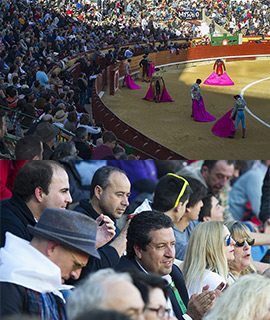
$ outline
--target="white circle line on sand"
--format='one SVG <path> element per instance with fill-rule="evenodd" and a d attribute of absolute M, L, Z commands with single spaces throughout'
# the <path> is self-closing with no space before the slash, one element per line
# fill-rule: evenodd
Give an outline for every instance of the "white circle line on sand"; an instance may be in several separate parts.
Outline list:
<path fill-rule="evenodd" d="M 249 84 L 250 85 L 248 85 L 241 90 L 240 96 L 243 98 L 244 94 L 245 91 L 250 87 L 254 85 L 263 81 L 268 80 L 270 79 L 270 77 L 266 77 L 268 78 L 261 79 Z M 246 105 L 246 108 L 245 108 L 250 115 L 260 122 L 266 126 L 270 128 L 270 125 L 265 122 L 259 118 L 250 111 Z"/>

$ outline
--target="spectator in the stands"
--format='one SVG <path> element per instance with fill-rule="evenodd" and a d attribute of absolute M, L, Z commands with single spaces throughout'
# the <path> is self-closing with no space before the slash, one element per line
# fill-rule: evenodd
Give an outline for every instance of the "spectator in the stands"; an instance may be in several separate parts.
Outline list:
<path fill-rule="evenodd" d="M 199 221 L 224 221 L 224 212 L 225 208 L 219 203 L 219 201 L 215 195 L 210 194 L 206 196 L 206 197 L 202 199 L 203 203 L 203 205 L 200 210 L 199 219 Z"/>
<path fill-rule="evenodd" d="M 261 202 L 262 191 L 263 181 L 268 168 L 270 165 L 270 160 L 262 160 L 260 164 L 244 173 L 244 174 L 237 179 L 232 188 L 229 199 L 230 211 L 234 219 L 239 221 L 242 219 L 247 220 L 251 220 L 252 216 L 259 217 Z M 247 211 L 248 202 L 251 210 L 251 214 L 245 214 L 248 210 Z"/>
<path fill-rule="evenodd" d="M 67 130 L 73 132 L 71 133 L 75 133 L 76 129 L 77 119 L 78 117 L 76 111 L 71 111 L 73 112 L 69 112 L 67 116 L 67 120 L 64 125 L 64 128 Z"/>
<path fill-rule="evenodd" d="M 0 153 L 9 156 L 11 156 L 11 152 L 7 146 L 4 140 L 4 136 L 5 136 L 7 130 L 6 125 L 6 114 L 4 110 L 4 109 L 1 108 L 0 111 Z"/>
<path fill-rule="evenodd" d="M 144 303 L 140 292 L 132 282 L 132 279 L 128 273 L 117 273 L 111 269 L 104 269 L 92 274 L 74 290 L 74 294 L 70 298 L 68 303 L 67 312 L 69 319 L 74 320 L 78 318 L 82 314 L 88 315 L 85 317 L 88 318 L 93 309 L 99 308 L 105 310 L 115 310 L 123 313 L 129 316 L 133 319 L 139 320 L 143 320 Z"/>
<path fill-rule="evenodd" d="M 78 127 L 75 132 L 76 137 L 74 139 L 75 144 L 78 151 L 78 156 L 84 160 L 89 160 L 91 159 L 92 151 L 89 144 L 87 143 L 88 139 L 88 132 L 86 128 L 84 127 Z"/>
<path fill-rule="evenodd" d="M 64 124 L 66 120 L 68 115 L 63 111 L 65 110 L 58 110 L 55 115 L 54 118 L 54 124 L 58 126 L 59 127 L 64 128 Z"/>
<path fill-rule="evenodd" d="M 44 151 L 43 154 L 43 160 L 49 160 L 52 153 L 53 153 L 53 149 L 52 149 L 54 145 L 56 136 L 57 136 L 60 131 L 60 129 L 55 127 L 55 126 L 50 123 L 46 121 L 41 123 L 37 126 L 34 134 L 40 136 L 42 140 L 43 144 Z"/>
<path fill-rule="evenodd" d="M 28 135 L 27 136 L 20 138 L 17 142 L 15 146 L 15 156 L 16 160 L 42 160 L 43 158 L 43 144 L 40 136 Z"/>
<path fill-rule="evenodd" d="M 92 154 L 91 159 L 92 160 L 100 160 L 104 158 L 105 156 L 114 155 L 112 150 L 113 150 L 116 145 L 117 141 L 117 137 L 115 135 L 112 131 L 105 131 L 102 136 L 103 141 L 102 145 L 99 146 L 95 148 Z"/>
<path fill-rule="evenodd" d="M 36 73 L 36 81 L 40 81 L 41 85 L 43 85 L 47 88 L 50 88 L 50 84 L 49 84 L 50 82 L 48 77 L 46 73 L 47 69 L 46 65 L 45 64 L 41 64 L 40 66 L 40 70 Z"/>
<path fill-rule="evenodd" d="M 67 157 L 78 160 L 81 160 L 81 158 L 77 157 L 77 150 L 74 142 L 72 141 L 66 141 L 68 142 L 63 142 L 58 145 L 55 149 L 55 150 L 50 156 L 50 160 L 59 160 L 64 158 Z"/>

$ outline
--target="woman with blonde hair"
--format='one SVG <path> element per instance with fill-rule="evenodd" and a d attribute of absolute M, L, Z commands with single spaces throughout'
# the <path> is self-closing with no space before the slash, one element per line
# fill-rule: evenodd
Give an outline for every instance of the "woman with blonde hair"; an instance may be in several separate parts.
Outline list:
<path fill-rule="evenodd" d="M 227 227 L 221 222 L 213 221 L 203 222 L 197 225 L 192 232 L 189 240 L 183 265 L 181 266 L 185 280 L 189 295 L 190 296 L 196 292 L 200 293 L 205 285 L 209 285 L 209 290 L 214 290 L 222 281 L 224 284 L 233 282 L 229 275 L 228 261 L 232 261 L 234 258 L 234 242 Z"/>
<path fill-rule="evenodd" d="M 222 296 L 218 298 L 214 307 L 202 320 L 225 320 L 229 319 L 238 320 L 270 320 L 270 279 L 264 276 L 256 274 L 250 274 L 242 277 L 226 289 Z"/>
<path fill-rule="evenodd" d="M 248 227 L 244 224 L 239 221 L 229 220 L 224 223 L 230 232 L 232 237 L 235 241 L 235 249 L 234 253 L 235 259 L 229 262 L 229 266 L 230 272 L 235 279 L 237 279 L 243 275 L 256 272 L 255 265 L 254 267 L 251 252 L 251 246 L 254 245 L 255 239 L 251 237 L 251 235 Z"/>

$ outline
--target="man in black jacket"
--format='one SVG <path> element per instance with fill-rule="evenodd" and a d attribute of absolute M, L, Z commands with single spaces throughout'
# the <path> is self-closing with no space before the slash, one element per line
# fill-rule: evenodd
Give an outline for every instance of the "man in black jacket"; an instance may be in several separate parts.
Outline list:
<path fill-rule="evenodd" d="M 75 207 L 75 211 L 81 212 L 89 216 L 95 220 L 104 215 L 109 217 L 114 222 L 116 230 L 116 234 L 110 243 L 110 240 L 101 250 L 110 251 L 107 256 L 111 257 L 110 265 L 107 266 L 112 268 L 116 265 L 126 249 L 126 235 L 129 224 L 128 221 L 121 231 L 116 225 L 116 219 L 120 219 L 124 213 L 129 203 L 128 199 L 130 195 L 130 183 L 124 171 L 120 170 L 119 168 L 107 166 L 103 166 L 96 171 L 92 179 L 90 194 L 90 200 L 86 199 L 81 200 L 78 206 Z M 88 268 L 85 268 L 82 273 L 82 277 L 87 276 Z M 101 253 L 101 262 L 103 257 Z M 114 254 L 116 250 L 118 254 Z"/>
<path fill-rule="evenodd" d="M 108 216 L 115 222 L 116 220 L 121 218 L 129 204 L 128 197 L 129 199 L 131 185 L 129 180 L 125 172 L 120 169 L 116 167 L 107 166 L 103 166 L 96 171 L 93 177 L 91 184 L 90 196 L 90 200 L 86 199 L 81 200 L 79 204 L 75 209 L 77 211 L 82 212 L 88 215 L 94 219 L 98 218 L 101 213 Z M 120 231 L 116 225 L 116 235 L 117 237 Z"/>
<path fill-rule="evenodd" d="M 56 162 L 52 161 L 29 161 L 20 169 L 13 185 L 13 194 L 11 198 L 0 202 L 1 247 L 5 245 L 5 233 L 8 231 L 17 236 L 26 240 L 31 241 L 32 237 L 27 228 L 27 225 L 35 226 L 45 208 L 50 208 L 65 209 L 72 200 L 69 190 L 69 185 L 68 176 L 64 168 Z M 105 248 L 99 249 L 100 260 L 93 257 L 90 258 L 87 266 L 84 271 L 84 275 L 102 268 L 112 267 L 116 265 L 121 255 L 117 250 L 119 246 L 119 240 L 118 240 Z M 97 221 L 99 225 L 98 229 L 98 235 L 96 243 L 97 248 L 101 247 L 115 235 L 115 228 L 112 221 L 107 217 L 100 215 Z M 122 239 L 121 249 L 125 243 Z M 100 225 L 103 221 L 103 225 Z"/>
<path fill-rule="evenodd" d="M 170 287 L 169 292 L 168 306 L 172 311 L 175 316 L 179 319 L 201 319 L 204 314 L 211 308 L 216 293 L 205 290 L 199 296 L 193 296 L 189 299 L 182 272 L 174 263 L 175 251 L 175 240 L 172 220 L 164 214 L 157 211 L 144 211 L 132 218 L 127 235 L 127 256 L 121 257 L 119 264 L 115 267 L 118 271 L 141 270 L 142 272 L 153 273 L 166 279 Z"/>
<path fill-rule="evenodd" d="M 19 171 L 13 186 L 13 193 L 11 198 L 6 200 L 1 201 L 0 205 L 1 217 L 1 247 L 4 246 L 5 240 L 5 233 L 8 231 L 15 235 L 27 240 L 30 241 L 32 238 L 27 228 L 27 224 L 35 226 L 45 208 L 50 207 L 54 208 L 65 209 L 72 200 L 69 191 L 69 183 L 67 174 L 63 167 L 56 162 L 52 161 L 28 161 Z"/>

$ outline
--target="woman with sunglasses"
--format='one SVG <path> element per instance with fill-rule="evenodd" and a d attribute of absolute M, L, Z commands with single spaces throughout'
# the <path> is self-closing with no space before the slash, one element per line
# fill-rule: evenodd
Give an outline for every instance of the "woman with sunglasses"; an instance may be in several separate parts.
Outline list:
<path fill-rule="evenodd" d="M 235 259 L 229 262 L 229 266 L 230 272 L 235 279 L 237 279 L 245 274 L 252 273 L 256 272 L 253 262 L 251 254 L 251 246 L 254 245 L 255 239 L 251 238 L 249 228 L 244 224 L 238 221 L 231 220 L 233 221 L 227 221 L 224 223 L 227 227 L 231 234 L 231 235 L 235 241 L 235 249 L 234 253 Z"/>
<path fill-rule="evenodd" d="M 228 262 L 234 260 L 234 248 L 235 242 L 232 238 L 228 229 L 222 222 L 212 221 L 207 222 L 202 222 L 195 227 L 190 237 L 187 248 L 184 261 L 181 267 L 185 280 L 189 295 L 190 296 L 196 292 L 201 293 L 204 286 L 209 285 L 209 290 L 215 290 L 218 285 L 223 282 L 225 287 L 225 283 L 232 283 L 234 280 L 229 275 L 229 271 Z"/>

